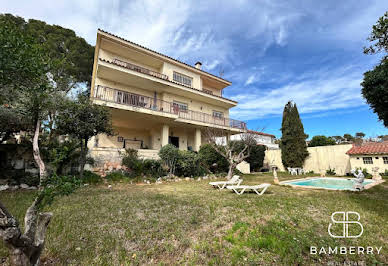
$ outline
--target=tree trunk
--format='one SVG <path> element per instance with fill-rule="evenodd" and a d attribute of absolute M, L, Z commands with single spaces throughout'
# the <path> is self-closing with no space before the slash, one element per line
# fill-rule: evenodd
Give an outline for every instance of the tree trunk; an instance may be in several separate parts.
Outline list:
<path fill-rule="evenodd" d="M 10 264 L 16 266 L 39 265 L 40 257 L 44 247 L 46 231 L 53 213 L 38 213 L 37 205 L 39 204 L 39 199 L 38 197 L 28 209 L 25 216 L 25 232 L 22 234 L 17 220 L 12 216 L 0 201 L 0 237 L 2 237 L 6 247 L 8 247 L 10 251 Z"/>
<path fill-rule="evenodd" d="M 234 169 L 236 168 L 236 164 L 234 163 L 230 163 L 229 165 L 229 169 L 227 177 L 227 180 L 231 179 L 233 175 Z"/>
<path fill-rule="evenodd" d="M 80 178 L 83 178 L 84 168 L 86 162 L 87 146 L 87 140 L 81 140 L 81 149 L 80 166 Z"/>
<path fill-rule="evenodd" d="M 36 125 L 33 140 L 33 156 L 35 161 L 39 168 L 40 181 L 40 185 L 42 182 L 46 177 L 46 172 L 45 165 L 42 159 L 41 159 L 39 147 L 39 139 L 41 123 L 40 119 L 37 119 L 36 121 Z"/>

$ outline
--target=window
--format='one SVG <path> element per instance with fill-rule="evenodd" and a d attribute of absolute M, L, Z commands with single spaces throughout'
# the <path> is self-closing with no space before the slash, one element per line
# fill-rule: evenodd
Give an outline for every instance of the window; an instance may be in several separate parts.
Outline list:
<path fill-rule="evenodd" d="M 388 157 L 383 157 L 383 160 L 384 164 L 388 164 Z"/>
<path fill-rule="evenodd" d="M 188 105 L 185 103 L 183 103 L 175 101 L 173 103 L 174 111 L 175 109 L 177 113 L 178 111 L 182 112 L 187 112 L 188 110 Z"/>
<path fill-rule="evenodd" d="M 221 119 L 223 119 L 223 112 L 215 111 L 213 111 L 213 117 Z"/>
<path fill-rule="evenodd" d="M 192 80 L 194 80 L 190 77 L 176 72 L 173 72 L 173 80 L 179 83 L 181 83 L 188 86 L 192 87 Z"/>
<path fill-rule="evenodd" d="M 373 164 L 373 161 L 372 157 L 363 157 L 363 163 L 366 164 Z"/>

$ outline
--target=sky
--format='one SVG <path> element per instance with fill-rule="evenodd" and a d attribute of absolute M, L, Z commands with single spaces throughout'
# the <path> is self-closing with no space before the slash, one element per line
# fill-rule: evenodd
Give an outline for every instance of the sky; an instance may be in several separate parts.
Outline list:
<path fill-rule="evenodd" d="M 223 71 L 223 78 L 232 81 L 232 85 L 224 89 L 224 97 L 239 101 L 238 105 L 230 110 L 230 116 L 235 119 L 246 121 L 250 129 L 264 131 L 281 137 L 280 129 L 284 105 L 291 100 L 297 104 L 306 134 L 310 136 L 319 135 L 333 136 L 348 133 L 364 132 L 369 137 L 388 134 L 387 130 L 367 105 L 360 92 L 363 73 L 373 68 L 379 61 L 382 55 L 363 55 L 362 47 L 368 45 L 367 38 L 371 31 L 372 26 L 388 9 L 388 0 L 357 1 L 351 0 L 334 1 L 288 0 L 249 1 L 241 0 L 225 1 L 196 0 L 110 1 L 102 0 L 78 1 L 74 0 L 60 1 L 36 0 L 32 1 L 0 0 L 0 13 L 9 13 L 29 19 L 33 18 L 72 29 L 91 44 L 95 45 L 97 28 L 102 29 L 192 65 L 198 61 L 202 61 L 202 69 L 218 76 Z"/>

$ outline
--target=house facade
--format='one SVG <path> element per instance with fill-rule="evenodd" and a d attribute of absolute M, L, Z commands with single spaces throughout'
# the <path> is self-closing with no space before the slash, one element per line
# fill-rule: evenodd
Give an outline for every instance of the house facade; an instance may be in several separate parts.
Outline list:
<path fill-rule="evenodd" d="M 357 145 L 353 144 L 352 148 L 347 152 L 350 158 L 350 164 L 352 169 L 356 169 L 359 168 L 363 169 L 367 169 L 368 173 L 372 173 L 374 167 L 379 167 L 378 172 L 382 173 L 388 170 L 388 141 L 384 141 L 382 142 L 368 142 Z"/>
<path fill-rule="evenodd" d="M 198 151 L 204 141 L 203 132 L 209 127 L 221 128 L 232 135 L 246 130 L 246 123 L 229 118 L 229 109 L 237 105 L 235 101 L 228 99 L 222 96 L 223 89 L 231 84 L 231 82 L 201 70 L 201 63 L 197 62 L 194 67 L 104 31 L 98 29 L 90 96 L 94 103 L 107 106 L 111 112 L 113 125 L 116 135 L 112 136 L 99 135 L 91 140 L 88 145 L 92 157 L 110 161 L 119 160 L 120 154 L 127 148 L 137 149 L 140 156 L 147 158 L 156 158 L 161 147 L 170 143 L 182 150 L 189 150 Z"/>
<path fill-rule="evenodd" d="M 247 130 L 247 133 L 252 134 L 258 145 L 263 145 L 267 147 L 269 149 L 279 149 L 279 145 L 275 143 L 276 138 L 274 135 L 262 132 L 250 130 Z M 242 135 L 240 134 L 235 134 L 230 137 L 231 140 L 240 140 L 242 139 Z"/>

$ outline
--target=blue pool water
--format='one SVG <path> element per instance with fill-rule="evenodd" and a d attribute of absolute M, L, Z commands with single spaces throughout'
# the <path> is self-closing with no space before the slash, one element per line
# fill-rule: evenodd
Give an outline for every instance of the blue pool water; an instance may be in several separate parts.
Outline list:
<path fill-rule="evenodd" d="M 285 181 L 280 184 L 282 184 L 289 185 L 302 186 L 307 186 L 326 189 L 350 190 L 354 190 L 353 186 L 354 184 L 354 179 L 348 178 L 350 179 L 344 178 L 314 178 L 310 179 L 305 179 L 290 181 Z M 373 180 L 364 180 L 363 184 L 366 185 L 373 183 Z"/>

